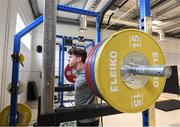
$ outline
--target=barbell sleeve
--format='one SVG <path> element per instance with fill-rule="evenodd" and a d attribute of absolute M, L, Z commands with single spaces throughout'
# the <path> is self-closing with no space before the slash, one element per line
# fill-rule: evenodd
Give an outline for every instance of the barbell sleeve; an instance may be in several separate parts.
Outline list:
<path fill-rule="evenodd" d="M 121 68 L 121 73 L 124 74 L 130 74 L 130 73 L 135 75 L 139 75 L 152 76 L 164 77 L 169 78 L 171 76 L 172 72 L 172 70 L 170 66 L 166 66 L 156 65 L 152 66 L 144 65 L 132 66 L 134 67 L 122 65 Z"/>

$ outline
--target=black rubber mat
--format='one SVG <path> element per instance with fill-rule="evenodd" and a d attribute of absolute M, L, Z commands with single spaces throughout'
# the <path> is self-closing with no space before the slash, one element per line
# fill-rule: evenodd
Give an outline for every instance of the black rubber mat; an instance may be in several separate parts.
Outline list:
<path fill-rule="evenodd" d="M 155 107 L 158 109 L 165 111 L 170 111 L 180 109 L 180 100 L 179 100 L 171 99 L 173 100 L 169 100 L 156 102 Z"/>

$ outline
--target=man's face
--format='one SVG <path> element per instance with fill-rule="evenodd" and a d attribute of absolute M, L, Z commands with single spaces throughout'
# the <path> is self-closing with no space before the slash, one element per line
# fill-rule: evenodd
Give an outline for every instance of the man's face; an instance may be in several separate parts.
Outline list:
<path fill-rule="evenodd" d="M 78 57 L 74 55 L 69 55 L 69 60 L 68 58 L 69 65 L 70 67 L 75 68 L 77 65 L 79 61 L 79 57 Z"/>

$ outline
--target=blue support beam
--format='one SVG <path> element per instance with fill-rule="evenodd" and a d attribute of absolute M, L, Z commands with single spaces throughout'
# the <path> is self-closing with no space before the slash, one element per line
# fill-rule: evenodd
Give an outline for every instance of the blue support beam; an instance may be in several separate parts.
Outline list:
<path fill-rule="evenodd" d="M 83 41 L 87 41 L 91 43 L 85 46 L 81 45 L 76 45 L 77 47 L 81 47 L 85 49 L 92 45 L 93 47 L 94 45 L 94 40 L 86 38 L 83 38 Z M 66 38 L 72 38 L 74 40 L 78 40 L 79 42 L 80 38 L 78 37 L 72 37 L 60 35 L 56 35 L 57 38 L 65 39 Z"/>
<path fill-rule="evenodd" d="M 148 118 L 149 113 L 148 112 L 150 111 L 146 110 L 142 112 L 143 118 L 143 127 L 148 127 L 149 125 L 149 116 Z"/>
<path fill-rule="evenodd" d="M 144 21 L 148 18 L 146 17 L 150 17 L 150 0 L 140 0 L 140 30 L 145 31 L 146 23 L 146 21 Z M 143 112 L 142 111 L 143 119 L 143 127 L 145 127 L 149 126 L 149 111 L 147 110 Z"/>
<path fill-rule="evenodd" d="M 150 0 L 140 0 L 140 19 L 141 19 L 145 17 L 150 17 Z"/>
<path fill-rule="evenodd" d="M 95 45 L 99 43 L 100 41 L 101 43 L 101 34 L 99 24 L 99 18 L 101 17 L 97 16 L 96 19 L 96 40 Z"/>
<path fill-rule="evenodd" d="M 62 58 L 61 55 L 63 50 L 62 49 L 61 50 L 62 46 L 61 44 L 57 45 L 59 46 L 59 63 L 58 76 L 59 76 L 58 79 L 58 86 L 62 86 L 60 85 L 61 83 L 61 77 L 62 79 L 61 74 L 62 73 L 61 66 L 61 62 Z M 58 93 L 58 102 L 60 102 L 61 97 L 61 93 L 59 91 Z"/>
<path fill-rule="evenodd" d="M 98 12 L 88 11 L 90 10 L 85 10 L 77 8 L 67 6 L 63 5 L 57 5 L 57 10 L 59 10 L 73 13 L 84 15 L 95 17 L 98 15 L 100 14 Z"/>
<path fill-rule="evenodd" d="M 14 42 L 13 55 L 16 56 L 16 59 L 13 59 L 12 72 L 12 79 L 11 83 L 12 81 L 11 90 L 12 88 L 11 96 L 11 100 L 10 104 L 11 102 L 10 117 L 10 126 L 15 126 L 16 124 L 17 105 L 18 100 L 17 89 L 17 85 L 19 78 L 19 60 L 18 56 L 19 58 L 20 47 L 20 43 L 21 37 L 23 37 L 25 35 L 37 26 L 43 22 L 43 16 L 41 16 L 38 18 L 26 27 L 16 34 L 14 38 Z"/>
<path fill-rule="evenodd" d="M 14 40 L 14 51 L 19 52 L 20 48 L 20 38 L 24 36 L 26 34 L 32 30 L 36 27 L 43 22 L 43 16 L 41 16 L 35 20 L 30 24 L 23 29 L 15 35 Z"/>
<path fill-rule="evenodd" d="M 81 37 L 73 37 L 60 35 L 56 35 L 57 38 L 62 38 L 60 39 L 67 38 L 72 38 L 74 40 L 78 40 L 79 42 L 80 38 Z M 83 38 L 84 41 L 92 41 L 93 43 L 94 40 L 86 38 Z"/>
<path fill-rule="evenodd" d="M 90 48 L 90 46 L 94 47 L 94 43 L 96 42 L 92 41 L 91 42 L 83 48 L 86 50 L 89 46 Z"/>
<path fill-rule="evenodd" d="M 61 69 L 60 67 L 61 71 L 60 82 L 59 86 L 63 86 L 64 84 L 64 47 L 65 49 L 64 43 L 65 39 L 63 37 L 62 41 L 63 39 L 61 47 L 62 54 L 61 52 L 61 62 L 60 60 L 61 64 Z M 64 102 L 63 104 L 64 98 L 64 93 L 62 90 L 60 93 L 60 107 L 64 107 Z"/>
<path fill-rule="evenodd" d="M 146 17 L 150 17 L 150 0 L 140 0 L 140 30 L 144 31 L 145 27 L 145 19 Z"/>

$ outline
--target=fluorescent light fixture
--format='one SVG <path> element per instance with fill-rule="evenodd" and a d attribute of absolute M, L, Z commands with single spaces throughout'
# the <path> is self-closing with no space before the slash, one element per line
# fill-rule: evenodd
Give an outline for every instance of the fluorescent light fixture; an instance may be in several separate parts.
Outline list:
<path fill-rule="evenodd" d="M 159 25 L 163 23 L 162 21 L 154 20 L 152 22 L 153 25 Z"/>

